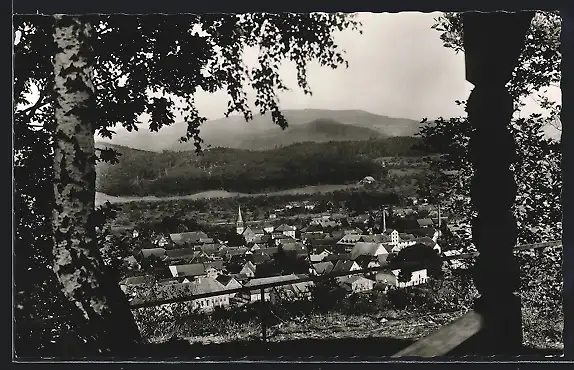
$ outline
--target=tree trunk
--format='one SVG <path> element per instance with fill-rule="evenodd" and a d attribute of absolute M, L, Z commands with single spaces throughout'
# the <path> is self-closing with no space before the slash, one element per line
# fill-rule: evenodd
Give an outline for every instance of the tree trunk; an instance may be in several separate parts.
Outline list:
<path fill-rule="evenodd" d="M 92 80 L 94 57 L 90 47 L 92 28 L 89 22 L 79 17 L 56 15 L 54 33 L 56 52 L 54 60 L 55 133 L 54 140 L 54 184 L 55 206 L 53 214 L 54 248 L 54 269 L 65 295 L 78 309 L 79 314 L 74 323 L 82 338 L 68 348 L 72 355 L 88 355 L 100 353 L 117 353 L 128 349 L 129 344 L 139 342 L 139 334 L 125 297 L 118 296 L 119 287 L 111 275 L 107 273 L 96 242 L 95 225 L 91 220 L 95 207 L 95 139 L 91 119 L 95 110 L 95 91 Z"/>

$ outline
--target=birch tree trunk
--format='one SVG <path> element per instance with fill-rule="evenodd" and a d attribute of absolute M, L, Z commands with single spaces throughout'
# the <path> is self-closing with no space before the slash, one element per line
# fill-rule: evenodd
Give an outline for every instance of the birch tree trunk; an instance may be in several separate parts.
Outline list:
<path fill-rule="evenodd" d="M 118 353 L 128 348 L 130 344 L 139 342 L 139 334 L 125 297 L 119 295 L 120 288 L 106 270 L 96 242 L 95 227 L 91 220 L 95 206 L 95 131 L 91 122 L 95 106 L 95 89 L 92 82 L 94 57 L 91 48 L 92 27 L 88 21 L 79 17 L 56 15 L 54 33 L 56 52 L 54 60 L 55 133 L 54 140 L 54 183 L 55 205 L 53 213 L 54 248 L 54 269 L 65 295 L 78 309 L 79 314 L 74 323 L 81 336 L 81 343 L 73 344 L 69 351 L 79 355 L 103 353 Z"/>

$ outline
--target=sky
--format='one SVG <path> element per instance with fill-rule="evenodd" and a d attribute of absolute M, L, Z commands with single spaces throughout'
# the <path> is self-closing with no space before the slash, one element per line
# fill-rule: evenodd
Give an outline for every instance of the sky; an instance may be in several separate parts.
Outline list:
<path fill-rule="evenodd" d="M 405 12 L 401 13 L 359 13 L 359 19 L 362 23 L 363 34 L 351 31 L 344 31 L 336 34 L 335 42 L 346 52 L 349 68 L 341 67 L 335 70 L 312 63 L 308 70 L 308 81 L 313 94 L 309 96 L 297 87 L 295 66 L 290 63 L 282 64 L 281 75 L 292 90 L 279 95 L 281 109 L 302 109 L 307 108 L 330 109 L 359 109 L 382 115 L 420 120 L 424 117 L 453 116 L 464 114 L 454 101 L 466 99 L 473 85 L 465 81 L 463 54 L 456 54 L 453 50 L 444 48 L 437 31 L 431 29 L 433 18 L 438 17 L 440 13 Z M 225 110 L 227 102 L 227 95 L 222 92 L 216 94 L 198 93 L 196 100 L 200 113 L 211 119 L 220 118 Z M 258 51 L 250 50 L 244 55 L 247 62 L 255 59 Z"/>
<path fill-rule="evenodd" d="M 473 86 L 465 80 L 464 55 L 444 47 L 439 37 L 441 33 L 430 28 L 441 13 L 402 12 L 398 13 L 359 13 L 358 20 L 362 22 L 363 35 L 349 30 L 335 34 L 335 42 L 346 52 L 349 68 L 341 67 L 335 70 L 312 63 L 308 67 L 308 81 L 313 94 L 307 95 L 297 86 L 295 65 L 285 61 L 280 71 L 285 83 L 292 91 L 279 93 L 280 109 L 303 109 L 307 108 L 326 109 L 363 110 L 376 114 L 418 120 L 423 118 L 452 117 L 464 115 L 463 107 L 456 105 L 455 100 L 466 100 Z M 194 97 L 200 114 L 210 119 L 222 118 L 227 108 L 228 97 L 224 91 L 213 94 L 201 92 Z M 258 50 L 251 49 L 245 52 L 244 59 L 248 65 L 256 61 Z M 529 113 L 535 110 L 536 104 L 527 100 L 523 113 Z M 560 102 L 560 90 L 556 89 L 549 94 L 551 99 Z M 115 128 L 118 135 L 130 134 L 122 128 Z M 552 129 L 548 133 L 555 137 L 558 132 Z M 252 104 L 255 97 L 248 92 Z"/>

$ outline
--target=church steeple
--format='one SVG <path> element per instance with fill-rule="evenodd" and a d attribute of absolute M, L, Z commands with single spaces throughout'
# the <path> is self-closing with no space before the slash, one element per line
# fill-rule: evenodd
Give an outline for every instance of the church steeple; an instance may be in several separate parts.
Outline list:
<path fill-rule="evenodd" d="M 238 216 L 236 224 L 236 230 L 237 234 L 242 234 L 244 230 L 244 224 L 240 206 L 239 207 L 238 212 Z"/>

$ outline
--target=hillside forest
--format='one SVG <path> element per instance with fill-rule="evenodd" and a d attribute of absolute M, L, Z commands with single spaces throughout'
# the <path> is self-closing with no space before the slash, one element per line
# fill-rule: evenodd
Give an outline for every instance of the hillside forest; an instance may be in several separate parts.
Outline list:
<path fill-rule="evenodd" d="M 139 196 L 152 195 L 156 196 L 183 195 L 212 190 L 224 190 L 232 192 L 253 193 L 281 190 L 305 186 L 355 183 L 367 176 L 371 176 L 378 180 L 388 180 L 398 168 L 416 166 L 418 161 L 422 167 L 429 153 L 419 149 L 421 139 L 414 137 L 392 137 L 388 138 L 357 141 L 305 142 L 263 151 L 226 148 L 212 148 L 204 150 L 199 155 L 194 151 L 164 151 L 159 153 L 128 148 L 111 144 L 97 143 L 98 147 L 112 149 L 120 154 L 118 163 L 108 163 L 102 162 L 98 163 L 96 187 L 97 191 L 114 196 Z M 389 161 L 384 158 L 400 158 L 404 160 Z"/>

